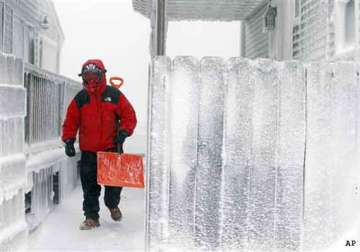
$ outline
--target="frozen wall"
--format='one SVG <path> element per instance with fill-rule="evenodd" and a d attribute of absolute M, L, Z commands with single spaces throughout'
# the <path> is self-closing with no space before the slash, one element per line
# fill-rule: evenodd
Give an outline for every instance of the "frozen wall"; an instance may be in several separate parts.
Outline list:
<path fill-rule="evenodd" d="M 359 149 L 359 110 L 358 65 L 351 63 L 315 64 L 305 65 L 295 61 L 282 62 L 260 59 L 253 61 L 236 57 L 226 61 L 215 57 L 205 57 L 200 61 L 191 57 L 177 57 L 173 60 L 167 57 L 158 57 L 153 61 L 151 74 L 148 154 L 147 167 L 147 199 L 146 230 L 147 248 L 151 250 L 202 249 L 206 250 L 225 249 L 246 249 L 250 251 L 295 251 L 317 247 L 327 247 L 351 227 L 360 205 L 360 199 L 355 195 L 356 183 L 360 178 L 358 155 Z"/>
<path fill-rule="evenodd" d="M 24 119 L 26 112 L 26 92 L 23 86 L 23 66 L 22 61 L 10 55 L 0 54 L 0 250 L 21 248 L 25 243 L 27 235 L 27 229 L 24 216 L 24 188 L 26 184 L 25 167 L 24 142 Z"/>
<path fill-rule="evenodd" d="M 359 65 L 352 63 L 340 63 L 331 64 L 325 63 L 313 63 L 307 66 L 307 105 L 308 109 L 307 116 L 307 142 L 305 166 L 306 170 L 305 189 L 305 231 L 305 247 L 313 246 L 322 247 L 338 240 L 348 231 L 354 229 L 359 217 L 360 200 L 358 196 L 358 190 L 360 178 L 359 163 L 360 137 L 359 102 L 360 95 L 359 80 Z"/>
<path fill-rule="evenodd" d="M 24 67 L 22 60 L 10 55 L 0 54 L 0 250 L 4 251 L 20 249 L 26 244 L 28 230 L 38 225 L 53 208 L 55 204 L 61 202 L 76 185 L 78 180 L 77 165 L 78 157 L 70 160 L 65 156 L 63 148 L 59 138 L 64 112 L 68 105 L 70 100 L 81 87 L 78 83 L 60 76 L 42 70 L 35 67 Z M 29 214 L 25 219 L 25 193 L 27 204 L 26 209 Z"/>

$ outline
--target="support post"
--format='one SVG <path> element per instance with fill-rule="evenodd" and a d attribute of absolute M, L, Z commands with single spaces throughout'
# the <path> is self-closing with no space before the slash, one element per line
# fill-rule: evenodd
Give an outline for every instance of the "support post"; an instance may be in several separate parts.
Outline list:
<path fill-rule="evenodd" d="M 153 0 L 153 8 L 151 18 L 151 26 L 152 30 L 150 50 L 151 50 L 151 56 L 162 56 L 166 55 L 166 30 L 167 26 L 166 9 L 166 0 Z"/>

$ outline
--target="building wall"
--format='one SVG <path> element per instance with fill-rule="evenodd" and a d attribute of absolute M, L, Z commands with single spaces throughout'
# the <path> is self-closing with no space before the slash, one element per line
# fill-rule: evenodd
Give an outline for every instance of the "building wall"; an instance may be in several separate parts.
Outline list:
<path fill-rule="evenodd" d="M 55 11 L 49 4 L 51 0 L 0 0 L 0 150 L 0 251 L 25 251 L 28 231 L 40 224 L 46 216 L 74 187 L 78 179 L 77 168 L 77 157 L 69 160 L 65 155 L 60 143 L 60 125 L 63 120 L 63 113 L 69 102 L 68 97 L 73 97 L 81 88 L 81 84 L 54 73 L 59 69 L 59 58 L 63 36 Z M 40 22 L 45 15 L 49 16 L 49 29 L 43 29 Z M 35 138 L 40 140 L 35 143 L 27 140 Z M 36 136 L 30 135 L 35 131 Z M 28 129 L 39 129 L 34 131 Z"/>
<path fill-rule="evenodd" d="M 50 0 L 44 0 L 40 2 L 40 15 L 42 18 L 46 16 L 47 20 L 49 24 L 48 28 L 41 31 L 39 40 L 40 46 L 40 62 L 39 66 L 44 69 L 55 73 L 59 73 L 60 58 L 60 54 L 64 39 L 64 36 L 58 20 L 54 5 Z"/>
<path fill-rule="evenodd" d="M 26 238 L 27 228 L 24 216 L 24 189 L 26 185 L 26 172 L 25 165 L 26 159 L 24 151 L 24 138 L 25 134 L 24 119 L 26 112 L 26 91 L 23 85 L 23 64 L 21 60 L 16 58 L 12 55 L 0 53 L 0 101 L 1 105 L 0 110 L 0 251 L 7 251 L 14 250 L 20 244 L 24 244 Z"/>
<path fill-rule="evenodd" d="M 0 0 L 0 8 L 3 8 L 0 12 L 0 24 L 2 28 L 0 37 L 2 38 L 0 42 L 0 51 L 11 54 L 13 54 L 20 58 L 25 59 L 25 62 L 35 63 L 35 57 L 29 57 L 32 52 L 30 51 L 36 49 L 32 46 L 35 35 L 38 19 L 38 10 L 39 12 L 38 0 L 32 1 L 28 0 L 18 1 L 13 0 L 3 1 Z"/>
<path fill-rule="evenodd" d="M 269 55 L 269 37 L 268 33 L 263 31 L 263 16 L 266 10 L 266 6 L 262 6 L 250 19 L 244 21 L 245 37 L 245 42 L 244 40 L 245 47 L 244 56 L 250 58 L 256 58 L 260 57 L 267 58 Z"/>
<path fill-rule="evenodd" d="M 314 60 L 318 60 L 327 58 L 328 46 L 328 5 L 327 1 L 300 0 L 300 16 L 299 25 L 296 31 L 299 35 L 298 41 L 299 45 L 299 52 L 295 58 L 310 61 Z"/>
<path fill-rule="evenodd" d="M 33 1 L 29 0 L 18 1 L 14 0 L 7 0 L 9 1 L 0 0 L 0 51 L 15 55 L 28 63 L 34 64 L 55 73 L 59 72 L 60 53 L 64 37 L 53 5 L 50 0 L 37 0 Z M 46 17 L 49 25 L 45 27 L 41 25 L 41 21 Z"/>
<path fill-rule="evenodd" d="M 250 58 L 261 57 L 265 56 L 279 60 L 296 59 L 307 61 L 315 61 L 325 59 L 331 60 L 342 59 L 359 59 L 360 31 L 360 0 L 295 0 L 291 1 L 285 0 L 274 0 L 271 5 L 277 7 L 276 25 L 275 30 L 264 34 L 261 29 L 264 17 L 263 15 L 264 11 L 260 10 L 256 13 L 246 22 L 245 43 L 245 52 L 241 54 Z M 268 35 L 268 41 L 266 41 L 266 35 Z M 263 53 L 265 51 L 269 52 L 267 54 Z"/>

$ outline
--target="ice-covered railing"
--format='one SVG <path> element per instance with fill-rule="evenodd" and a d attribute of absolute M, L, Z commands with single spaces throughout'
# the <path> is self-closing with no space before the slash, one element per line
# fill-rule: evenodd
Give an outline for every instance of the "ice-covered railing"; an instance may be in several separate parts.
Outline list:
<path fill-rule="evenodd" d="M 178 57 L 173 60 L 167 57 L 157 57 L 152 63 L 150 84 L 147 177 L 146 239 L 148 250 L 226 249 L 247 249 L 254 251 L 313 249 L 330 245 L 355 223 L 360 202 L 356 189 L 360 180 L 359 164 L 360 130 L 360 107 L 359 66 L 354 63 L 313 63 L 305 65 L 297 61 L 279 62 L 263 59 L 252 61 L 235 57 L 227 61 L 214 57 L 206 57 L 200 61 L 191 57 Z"/>
<path fill-rule="evenodd" d="M 30 64 L 25 64 L 24 69 L 24 85 L 27 91 L 27 113 L 25 119 L 25 142 L 27 147 L 25 151 L 28 156 L 26 164 L 27 179 L 26 196 L 27 197 L 26 206 L 27 211 L 26 218 L 28 225 L 30 231 L 36 228 L 45 218 L 50 211 L 54 208 L 54 204 L 61 202 L 66 195 L 75 187 L 79 178 L 77 172 L 77 158 L 73 159 L 66 158 L 60 140 L 60 136 L 61 128 L 66 110 L 71 100 L 81 88 L 81 84 L 73 80 L 39 68 Z"/>
<path fill-rule="evenodd" d="M 28 112 L 26 118 L 25 137 L 26 143 L 30 145 L 59 139 L 62 124 L 65 111 L 72 97 L 81 89 L 80 83 L 62 76 L 38 68 L 30 64 L 25 64 L 24 84 L 27 91 L 27 108 Z"/>

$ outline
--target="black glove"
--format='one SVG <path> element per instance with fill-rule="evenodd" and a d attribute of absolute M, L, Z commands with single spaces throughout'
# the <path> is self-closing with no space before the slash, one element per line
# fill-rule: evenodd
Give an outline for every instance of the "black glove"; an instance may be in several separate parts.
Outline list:
<path fill-rule="evenodd" d="M 67 156 L 71 157 L 75 156 L 75 150 L 74 145 L 75 139 L 69 139 L 65 141 L 65 152 Z"/>
<path fill-rule="evenodd" d="M 128 138 L 128 133 L 124 130 L 119 130 L 118 134 L 114 137 L 114 143 L 117 144 L 121 145 L 122 146 L 126 138 L 127 136 Z"/>

